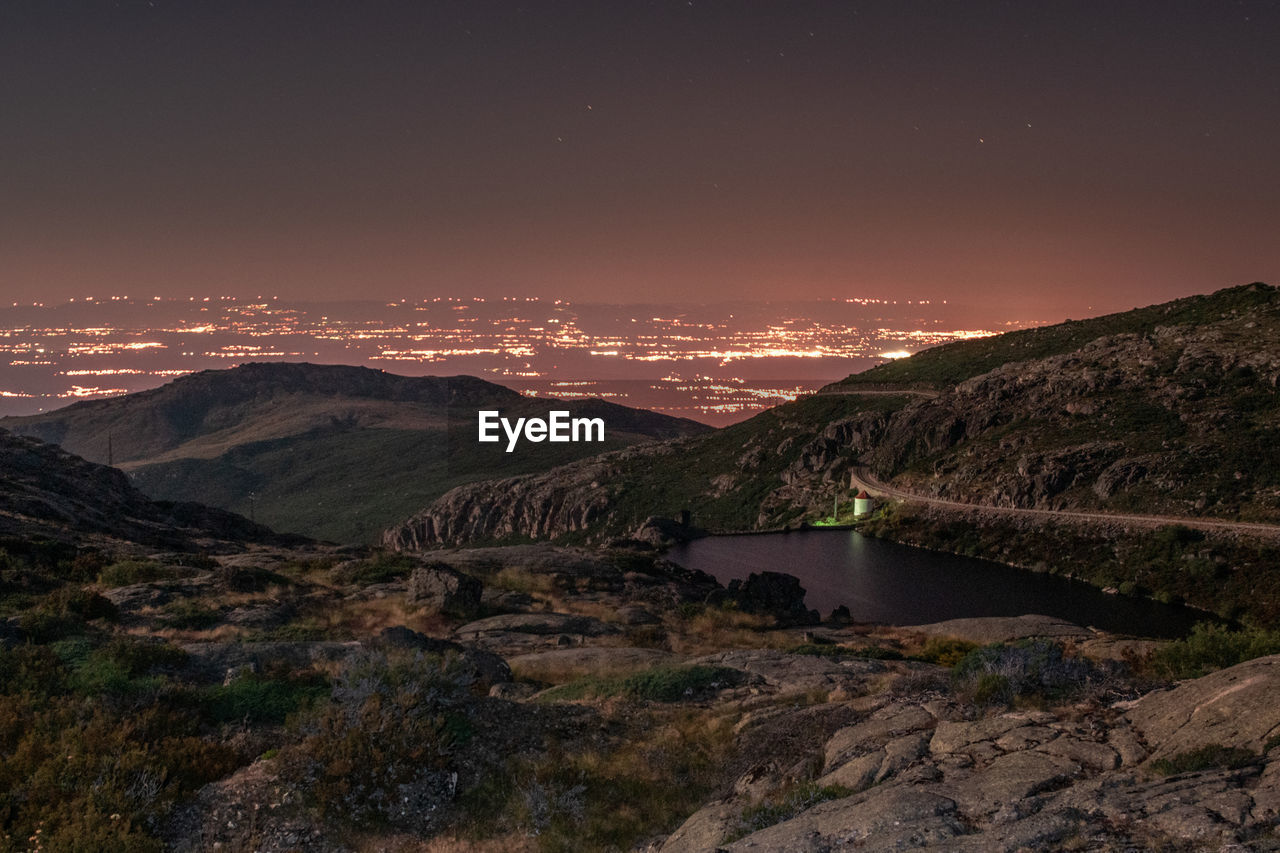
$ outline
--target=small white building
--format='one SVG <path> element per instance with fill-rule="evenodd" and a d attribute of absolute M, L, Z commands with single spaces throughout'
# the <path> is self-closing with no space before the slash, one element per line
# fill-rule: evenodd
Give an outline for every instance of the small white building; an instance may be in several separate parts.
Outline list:
<path fill-rule="evenodd" d="M 875 507 L 874 499 L 863 489 L 858 492 L 854 498 L 854 516 L 861 516 L 869 513 L 873 511 Z"/>

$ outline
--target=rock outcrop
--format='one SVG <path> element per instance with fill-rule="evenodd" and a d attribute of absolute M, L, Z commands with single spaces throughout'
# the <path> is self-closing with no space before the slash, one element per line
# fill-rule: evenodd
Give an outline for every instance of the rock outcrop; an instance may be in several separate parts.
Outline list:
<path fill-rule="evenodd" d="M 482 582 L 471 576 L 457 571 L 442 563 L 434 563 L 414 569 L 409 578 L 407 597 L 409 602 L 431 613 L 438 613 L 466 618 L 476 615 L 480 609 L 482 590 Z"/>
<path fill-rule="evenodd" d="M 767 571 L 759 573 L 750 573 L 745 580 L 733 579 L 722 593 L 714 593 L 709 600 L 713 603 L 731 602 L 737 609 L 747 613 L 766 614 L 775 617 L 781 625 L 812 625 L 821 622 L 818 611 L 807 608 L 804 601 L 805 591 L 796 577 L 786 573 Z"/>
<path fill-rule="evenodd" d="M 619 491 L 618 482 L 620 470 L 613 462 L 626 451 L 560 467 L 556 477 L 533 475 L 461 486 L 449 491 L 429 507 L 404 523 L 388 530 L 383 538 L 384 546 L 397 550 L 410 550 L 445 545 L 456 546 L 479 541 L 500 540 L 516 536 L 534 539 L 554 539 L 565 533 L 584 531 L 605 518 Z"/>
<path fill-rule="evenodd" d="M 1096 713 L 1083 717 L 1070 711 L 1013 711 L 979 718 L 950 699 L 918 697 L 906 701 L 877 696 L 858 720 L 833 732 L 825 741 L 814 790 L 831 791 L 831 799 L 797 807 L 793 816 L 771 826 L 754 826 L 752 786 L 740 786 L 732 796 L 703 806 L 666 840 L 663 853 L 710 853 L 717 850 L 783 853 L 845 849 L 884 851 L 922 847 L 952 851 L 1008 851 L 1052 849 L 1246 849 L 1251 838 L 1268 837 L 1280 813 L 1280 765 L 1264 751 L 1280 721 L 1274 702 L 1280 656 L 1251 661 L 1170 690 L 1149 694 L 1126 714 Z M 1256 756 L 1252 761 L 1164 776 L 1153 770 L 1161 758 L 1214 746 L 1235 746 Z M 721 663 L 751 665 L 737 653 L 716 657 Z M 778 777 L 773 784 L 784 791 L 788 782 Z"/>

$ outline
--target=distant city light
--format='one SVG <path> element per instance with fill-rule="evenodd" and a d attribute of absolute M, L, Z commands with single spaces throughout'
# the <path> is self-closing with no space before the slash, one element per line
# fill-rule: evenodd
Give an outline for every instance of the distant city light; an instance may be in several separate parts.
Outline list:
<path fill-rule="evenodd" d="M 135 300 L 119 296 L 72 298 L 52 306 L 17 304 L 0 314 L 0 357 L 13 371 L 0 395 L 7 414 L 56 407 L 60 400 L 103 397 L 151 388 L 172 377 L 249 361 L 306 360 L 382 367 L 404 372 L 463 373 L 504 378 L 544 397 L 596 396 L 675 414 L 721 416 L 748 413 L 810 393 L 821 385 L 883 360 L 902 358 L 929 346 L 991 335 L 993 330 L 950 327 L 927 300 L 902 301 L 919 312 L 889 320 L 880 309 L 894 300 L 844 297 L 784 311 L 764 306 L 727 310 L 713 306 L 636 306 L 634 315 L 616 306 L 592 306 L 535 297 L 432 297 L 325 306 L 323 312 L 272 297 L 196 296 Z M 623 388 L 578 378 L 601 374 L 632 378 L 642 384 Z M 789 368 L 804 383 L 752 380 L 753 374 L 783 376 Z M 990 321 L 1001 331 L 1038 324 L 1001 318 Z"/>

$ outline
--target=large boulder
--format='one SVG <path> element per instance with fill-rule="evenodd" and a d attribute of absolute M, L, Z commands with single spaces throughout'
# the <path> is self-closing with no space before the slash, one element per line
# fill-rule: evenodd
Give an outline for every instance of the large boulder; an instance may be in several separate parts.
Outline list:
<path fill-rule="evenodd" d="M 474 617 L 480 610 L 482 584 L 478 579 L 458 571 L 442 563 L 434 563 L 414 569 L 410 577 L 407 595 L 409 602 L 431 612 L 466 618 Z"/>
<path fill-rule="evenodd" d="M 819 624 L 821 620 L 819 612 L 805 607 L 805 591 L 796 577 L 785 573 L 766 571 L 759 573 L 751 573 L 746 580 L 735 579 L 730 581 L 725 592 L 712 593 L 711 604 L 726 601 L 732 602 L 743 612 L 776 616 L 780 625 L 806 625 Z"/>

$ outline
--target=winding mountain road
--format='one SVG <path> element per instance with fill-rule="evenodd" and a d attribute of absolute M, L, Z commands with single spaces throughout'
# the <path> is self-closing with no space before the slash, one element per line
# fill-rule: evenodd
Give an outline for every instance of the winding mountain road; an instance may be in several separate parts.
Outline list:
<path fill-rule="evenodd" d="M 1210 531 L 1227 531 L 1280 539 L 1280 525 L 1171 516 L 1128 514 L 1007 507 L 970 503 L 919 494 L 888 485 L 878 480 L 864 468 L 858 467 L 852 472 L 851 483 L 854 489 L 865 489 L 871 495 L 972 512 L 979 511 L 1003 515 L 1030 517 L 1081 523 L 1114 523 L 1150 527 L 1169 525 L 1181 525 L 1189 528 Z"/>

